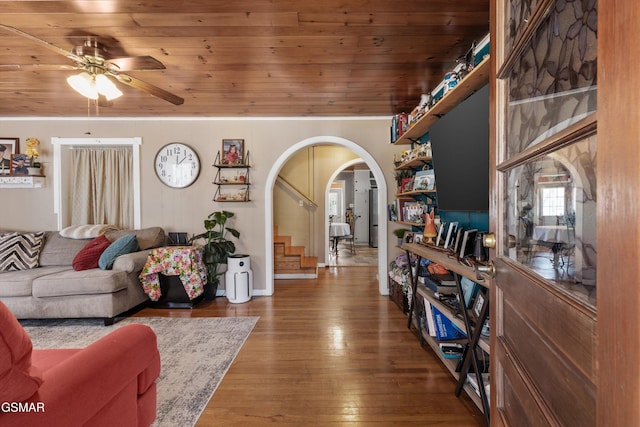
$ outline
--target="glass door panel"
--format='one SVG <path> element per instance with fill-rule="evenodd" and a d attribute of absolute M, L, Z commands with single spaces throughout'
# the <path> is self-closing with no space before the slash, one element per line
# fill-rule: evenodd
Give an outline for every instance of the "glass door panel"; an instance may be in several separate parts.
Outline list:
<path fill-rule="evenodd" d="M 505 244 L 503 255 L 529 268 L 575 298 L 595 308 L 596 294 L 596 256 L 597 252 L 596 235 L 596 137 L 592 136 L 583 140 L 521 164 L 505 171 L 507 187 L 505 206 L 505 222 L 507 229 L 503 236 L 515 235 L 515 246 Z"/>

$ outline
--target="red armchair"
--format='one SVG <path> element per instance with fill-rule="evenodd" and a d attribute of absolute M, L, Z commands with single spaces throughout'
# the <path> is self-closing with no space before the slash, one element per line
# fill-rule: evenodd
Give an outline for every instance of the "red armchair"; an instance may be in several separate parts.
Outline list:
<path fill-rule="evenodd" d="M 124 326 L 83 349 L 66 349 L 32 350 L 32 343 L 26 332 L 5 305 L 0 302 L 0 426 L 13 426 L 149 426 L 156 418 L 156 390 L 155 381 L 160 372 L 160 360 L 155 333 L 148 326 L 133 324 Z"/>

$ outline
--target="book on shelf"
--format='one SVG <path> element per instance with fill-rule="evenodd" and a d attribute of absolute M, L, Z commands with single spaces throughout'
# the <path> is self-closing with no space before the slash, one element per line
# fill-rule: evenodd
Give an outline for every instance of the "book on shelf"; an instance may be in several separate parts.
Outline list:
<path fill-rule="evenodd" d="M 461 285 L 462 291 L 464 295 L 465 307 L 467 308 L 471 308 L 472 302 L 477 294 L 479 290 L 479 285 L 474 282 L 470 279 L 466 277 L 461 277 Z"/>
<path fill-rule="evenodd" d="M 477 378 L 475 373 L 471 373 L 467 375 L 466 381 L 471 387 L 477 395 L 480 395 L 480 388 L 478 384 Z M 490 394 L 490 387 L 489 389 L 490 381 L 490 373 L 482 373 L 481 375 L 483 384 L 485 388 L 485 393 L 488 397 Z"/>
<path fill-rule="evenodd" d="M 437 293 L 450 294 L 456 292 L 456 288 L 455 281 L 452 282 L 448 281 L 442 282 L 433 278 L 433 276 L 424 277 L 424 285 L 434 293 L 439 292 Z"/>
<path fill-rule="evenodd" d="M 443 357 L 451 359 L 461 358 L 464 350 L 464 345 L 456 342 L 442 342 L 438 344 L 438 348 Z"/>
<path fill-rule="evenodd" d="M 466 333 L 459 328 L 446 316 L 432 304 L 432 312 L 436 335 L 436 340 L 441 341 L 454 340 L 466 338 L 467 337 Z"/>
<path fill-rule="evenodd" d="M 425 298 L 423 299 L 424 305 L 424 311 L 427 323 L 427 328 L 429 335 L 435 338 L 436 336 L 436 331 L 435 324 L 432 312 L 432 307 L 429 301 Z"/>

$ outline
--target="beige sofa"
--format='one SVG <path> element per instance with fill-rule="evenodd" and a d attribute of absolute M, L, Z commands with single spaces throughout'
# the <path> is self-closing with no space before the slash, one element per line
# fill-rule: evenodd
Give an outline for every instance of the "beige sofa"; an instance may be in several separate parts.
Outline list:
<path fill-rule="evenodd" d="M 75 256 L 91 239 L 75 239 L 62 237 L 59 232 L 47 232 L 44 244 L 40 252 L 38 267 L 19 271 L 0 271 L 0 299 L 14 314 L 18 319 L 67 318 L 103 318 L 106 325 L 114 322 L 115 318 L 147 302 L 148 298 L 139 281 L 138 276 L 146 261 L 149 249 L 165 245 L 166 240 L 164 231 L 160 226 L 139 230 L 127 230 L 109 231 L 105 235 L 112 242 L 127 234 L 136 234 L 141 251 L 118 256 L 110 270 L 95 268 L 79 271 L 73 270 L 72 263 Z"/>

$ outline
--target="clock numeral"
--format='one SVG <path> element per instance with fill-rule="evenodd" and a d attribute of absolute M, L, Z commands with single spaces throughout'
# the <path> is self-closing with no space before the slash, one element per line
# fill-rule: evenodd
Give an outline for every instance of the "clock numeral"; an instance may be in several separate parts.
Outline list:
<path fill-rule="evenodd" d="M 160 159 L 160 161 L 164 163 L 165 162 L 169 159 L 168 158 L 167 156 L 161 156 Z"/>

